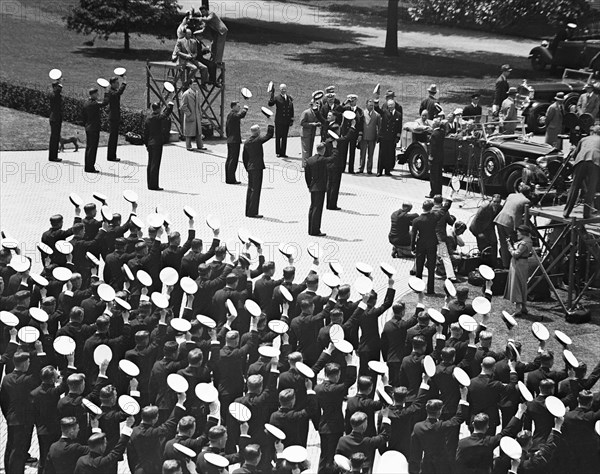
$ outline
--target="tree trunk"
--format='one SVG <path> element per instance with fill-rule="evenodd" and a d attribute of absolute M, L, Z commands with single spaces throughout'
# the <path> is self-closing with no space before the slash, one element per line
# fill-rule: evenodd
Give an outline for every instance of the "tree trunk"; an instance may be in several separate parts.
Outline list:
<path fill-rule="evenodd" d="M 387 25 L 386 39 L 384 51 L 384 55 L 389 56 L 398 56 L 398 41 L 397 37 L 398 33 L 398 0 L 388 0 Z"/>
<path fill-rule="evenodd" d="M 127 27 L 126 26 L 124 33 L 124 50 L 125 52 L 129 52 L 130 50 L 130 35 Z"/>

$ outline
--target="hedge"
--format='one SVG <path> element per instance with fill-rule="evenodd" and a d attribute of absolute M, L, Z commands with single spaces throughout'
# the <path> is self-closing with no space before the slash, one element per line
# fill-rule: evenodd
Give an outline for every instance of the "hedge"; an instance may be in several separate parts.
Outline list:
<path fill-rule="evenodd" d="M 556 27 L 561 25 L 565 20 L 579 22 L 583 24 L 587 23 L 591 9 L 587 0 L 415 0 L 415 5 L 408 10 L 412 21 L 444 25 L 468 27 L 484 28 L 494 31 L 501 32 L 530 17 L 542 17 L 550 27 L 549 31 L 553 34 Z"/>
<path fill-rule="evenodd" d="M 0 79 L 0 106 L 11 108 L 21 111 L 46 117 L 50 115 L 50 98 L 52 93 L 49 88 L 42 88 L 34 84 L 17 85 Z M 123 135 L 129 131 L 143 136 L 143 128 L 146 115 L 146 111 L 134 110 L 121 105 L 121 120 L 119 133 Z M 63 92 L 63 120 L 74 124 L 84 126 L 81 116 L 82 110 L 87 98 L 67 95 Z M 101 129 L 108 132 L 108 107 L 102 109 L 102 116 Z"/>

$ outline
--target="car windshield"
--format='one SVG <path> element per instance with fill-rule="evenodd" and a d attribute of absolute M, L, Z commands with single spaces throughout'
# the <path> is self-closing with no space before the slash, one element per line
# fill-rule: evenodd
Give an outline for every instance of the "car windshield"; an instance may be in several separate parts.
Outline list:
<path fill-rule="evenodd" d="M 575 82 L 587 83 L 592 81 L 593 75 L 593 71 L 582 70 L 568 69 L 568 68 L 564 70 L 562 78 L 562 82 L 566 83 Z"/>
<path fill-rule="evenodd" d="M 483 115 L 480 122 L 468 121 L 463 123 L 459 133 L 462 137 L 484 139 L 485 141 L 492 140 L 497 137 L 505 136 L 500 133 L 501 122 L 494 118 L 486 115 Z M 518 126 L 513 135 L 519 135 L 526 140 L 525 128 L 522 125 L 521 117 L 517 118 L 522 126 Z"/>

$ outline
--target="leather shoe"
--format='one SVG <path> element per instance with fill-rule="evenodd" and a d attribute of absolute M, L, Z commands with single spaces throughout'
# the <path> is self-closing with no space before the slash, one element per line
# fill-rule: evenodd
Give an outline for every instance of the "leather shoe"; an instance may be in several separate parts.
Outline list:
<path fill-rule="evenodd" d="M 376 177 L 377 176 L 378 177 L 382 176 L 382 173 L 377 173 Z"/>
<path fill-rule="evenodd" d="M 58 159 L 58 158 L 56 159 L 49 159 L 50 162 L 61 162 L 62 160 L 63 159 Z"/>
<path fill-rule="evenodd" d="M 122 161 L 118 158 L 114 159 L 109 159 L 106 161 L 113 162 L 118 162 Z"/>
<path fill-rule="evenodd" d="M 92 169 L 94 170 L 85 170 L 86 173 L 100 173 L 100 171 L 96 169 Z"/>
<path fill-rule="evenodd" d="M 246 217 L 253 218 L 259 218 L 257 219 L 263 218 L 263 215 L 260 215 L 256 214 L 258 215 L 248 216 Z"/>
<path fill-rule="evenodd" d="M 156 188 L 148 188 L 149 190 L 160 191 L 164 190 L 164 188 L 160 187 Z"/>
<path fill-rule="evenodd" d="M 318 232 L 320 233 L 310 234 L 309 235 L 313 236 L 322 237 L 326 236 L 326 234 L 322 232 Z"/>

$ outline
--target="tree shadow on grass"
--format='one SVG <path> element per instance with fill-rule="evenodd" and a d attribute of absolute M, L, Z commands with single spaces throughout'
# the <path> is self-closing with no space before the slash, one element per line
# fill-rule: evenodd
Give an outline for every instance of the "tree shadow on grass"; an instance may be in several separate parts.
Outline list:
<path fill-rule="evenodd" d="M 171 58 L 172 45 L 165 43 L 163 48 L 155 49 L 151 48 L 131 49 L 128 53 L 121 48 L 103 47 L 80 47 L 74 50 L 73 53 L 92 58 L 99 58 L 120 61 L 169 61 Z"/>
<path fill-rule="evenodd" d="M 482 78 L 498 73 L 498 64 L 510 63 L 514 70 L 512 75 L 520 78 L 533 79 L 544 77 L 540 72 L 532 71 L 526 58 L 509 55 L 500 55 L 483 51 L 468 54 L 463 52 L 452 50 L 424 48 L 401 48 L 398 57 L 384 57 L 382 48 L 368 46 L 354 46 L 344 47 L 325 48 L 318 51 L 300 53 L 288 55 L 288 59 L 306 64 L 325 64 L 363 73 L 371 73 L 375 71 L 382 74 L 403 76 L 414 75 L 461 78 Z"/>
<path fill-rule="evenodd" d="M 359 38 L 364 36 L 351 31 L 312 25 L 256 20 L 246 18 L 242 20 L 228 19 L 229 32 L 227 40 L 263 46 L 273 44 L 291 44 L 302 45 L 317 42 L 348 45 L 357 43 Z"/>

